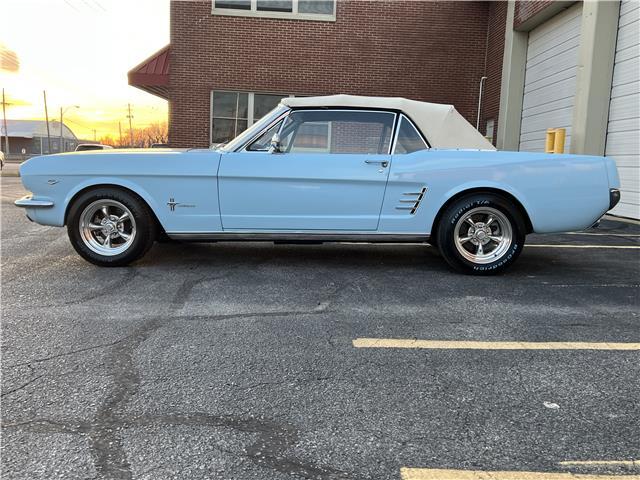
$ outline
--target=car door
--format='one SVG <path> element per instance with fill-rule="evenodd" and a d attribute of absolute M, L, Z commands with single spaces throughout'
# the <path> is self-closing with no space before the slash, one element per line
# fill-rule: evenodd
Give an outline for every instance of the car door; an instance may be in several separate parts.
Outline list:
<path fill-rule="evenodd" d="M 221 221 L 224 230 L 236 230 L 307 231 L 311 230 L 370 231 L 377 229 L 391 160 L 390 147 L 396 114 L 391 112 L 363 110 L 296 110 L 239 151 L 223 154 L 218 175 Z M 279 149 L 271 154 L 268 150 L 270 140 L 274 132 L 280 133 Z"/>

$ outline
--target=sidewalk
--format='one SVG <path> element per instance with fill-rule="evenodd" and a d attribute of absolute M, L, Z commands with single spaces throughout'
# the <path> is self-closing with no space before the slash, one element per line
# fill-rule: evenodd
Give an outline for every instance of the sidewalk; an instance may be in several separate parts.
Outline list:
<path fill-rule="evenodd" d="M 18 177 L 19 173 L 18 168 L 19 170 L 20 163 L 9 163 L 5 162 L 5 163 L 0 174 L 0 176 L 5 177 Z"/>

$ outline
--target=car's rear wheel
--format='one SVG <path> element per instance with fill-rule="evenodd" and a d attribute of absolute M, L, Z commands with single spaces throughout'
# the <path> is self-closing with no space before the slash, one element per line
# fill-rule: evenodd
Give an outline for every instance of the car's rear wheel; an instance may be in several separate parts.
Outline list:
<path fill-rule="evenodd" d="M 90 262 L 100 266 L 123 266 L 135 261 L 145 254 L 152 245 L 156 235 L 156 226 L 154 218 L 146 204 L 138 197 L 124 190 L 107 188 L 100 188 L 83 193 L 71 205 L 67 219 L 68 235 L 75 250 L 84 258 Z"/>
<path fill-rule="evenodd" d="M 495 274 L 503 271 L 515 261 L 523 249 L 526 233 L 526 226 L 518 209 L 507 199 L 495 194 L 473 194 L 460 199 L 447 207 L 441 218 L 437 233 L 437 241 L 441 254 L 452 267 L 464 273 L 482 275 Z"/>

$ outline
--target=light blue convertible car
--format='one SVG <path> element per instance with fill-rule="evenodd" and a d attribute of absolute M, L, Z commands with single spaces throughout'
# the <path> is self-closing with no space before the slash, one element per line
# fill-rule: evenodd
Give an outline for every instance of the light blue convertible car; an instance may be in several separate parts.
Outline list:
<path fill-rule="evenodd" d="M 16 201 L 33 221 L 44 225 L 65 226 L 74 249 L 87 260 L 101 266 L 122 266 L 141 258 L 158 238 L 188 241 L 367 242 L 428 242 L 437 247 L 445 260 L 458 271 L 479 274 L 500 273 L 522 253 L 526 234 L 581 230 L 590 226 L 619 201 L 619 180 L 615 162 L 605 157 L 497 151 L 451 106 L 418 102 L 405 99 L 338 95 L 325 97 L 284 98 L 279 106 L 229 143 L 208 149 L 118 150 L 43 156 L 30 159 L 19 168 L 24 186 L 34 193 Z"/>

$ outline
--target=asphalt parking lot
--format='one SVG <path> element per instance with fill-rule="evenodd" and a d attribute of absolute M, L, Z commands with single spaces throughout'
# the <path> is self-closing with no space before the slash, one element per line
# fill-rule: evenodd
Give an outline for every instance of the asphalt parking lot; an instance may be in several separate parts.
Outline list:
<path fill-rule="evenodd" d="M 607 220 L 588 233 L 530 237 L 522 257 L 505 276 L 482 278 L 453 274 L 434 249 L 424 246 L 371 245 L 157 244 L 143 260 L 129 268 L 102 269 L 86 263 L 71 249 L 65 230 L 31 224 L 11 202 L 24 193 L 18 178 L 1 178 L 2 327 L 2 477 L 8 479 L 384 479 L 518 478 L 536 480 L 537 472 L 558 473 L 548 480 L 569 478 L 571 472 L 595 478 L 640 478 L 640 225 Z M 403 348 L 381 348 L 380 339 L 407 340 Z M 610 349 L 584 350 L 583 344 L 609 344 Z M 528 342 L 515 349 L 502 350 L 503 342 Z M 508 477 L 486 472 L 520 472 Z M 432 341 L 476 343 L 438 344 Z M 545 343 L 544 350 L 528 347 Z"/>

